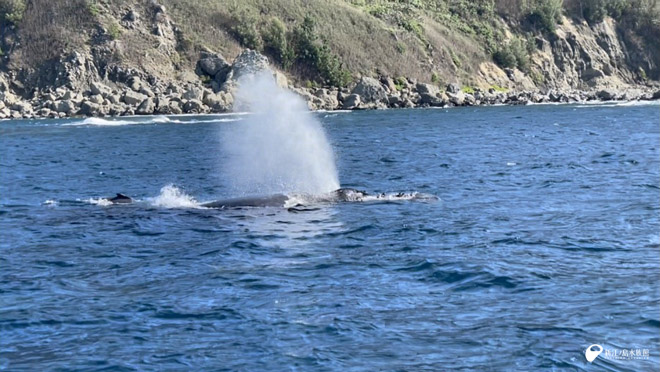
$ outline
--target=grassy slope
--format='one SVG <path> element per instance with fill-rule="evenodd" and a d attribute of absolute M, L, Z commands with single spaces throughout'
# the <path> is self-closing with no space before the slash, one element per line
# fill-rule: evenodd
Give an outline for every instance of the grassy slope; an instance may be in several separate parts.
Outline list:
<path fill-rule="evenodd" d="M 353 76 L 382 74 L 415 78 L 422 81 L 443 83 L 460 82 L 466 85 L 479 85 L 477 73 L 484 62 L 490 62 L 493 50 L 513 33 L 522 34 L 520 4 L 527 4 L 527 0 L 440 0 L 434 1 L 410 0 L 160 0 L 184 35 L 176 54 L 157 49 L 158 42 L 150 31 L 150 0 L 0 0 L 0 4 L 9 1 L 27 1 L 27 12 L 17 28 L 23 46 L 16 48 L 11 58 L 11 67 L 38 66 L 49 58 L 60 55 L 62 50 L 83 49 L 100 42 L 96 36 L 99 28 L 110 30 L 118 27 L 119 22 L 129 9 L 137 9 L 144 21 L 145 29 L 132 30 L 120 28 L 116 36 L 121 62 L 128 66 L 136 66 L 159 75 L 182 78 L 195 78 L 191 73 L 200 50 L 207 49 L 220 52 L 230 60 L 242 49 L 232 29 L 236 24 L 236 14 L 247 13 L 254 15 L 257 29 L 261 29 L 274 18 L 283 21 L 289 32 L 297 27 L 306 16 L 316 19 L 318 33 Z M 590 0 L 563 0 L 570 3 Z M 298 76 L 300 82 L 311 77 Z M 12 30 L 6 29 L 2 33 L 11 34 Z"/>
<path fill-rule="evenodd" d="M 371 75 L 381 72 L 391 76 L 405 76 L 430 82 L 434 73 L 446 81 L 454 81 L 460 78 L 466 78 L 475 71 L 478 63 L 490 58 L 478 40 L 468 33 L 452 31 L 448 26 L 425 14 L 425 9 L 412 6 L 412 12 L 405 15 L 404 20 L 419 24 L 420 33 L 406 29 L 389 15 L 395 17 L 401 10 L 390 6 L 392 1 L 375 1 L 383 4 L 384 14 L 374 15 L 372 4 L 335 0 L 202 0 L 184 4 L 177 0 L 163 0 L 175 20 L 194 43 L 222 52 L 231 59 L 239 50 L 239 46 L 231 34 L 232 14 L 242 10 L 256 14 L 264 24 L 273 16 L 285 22 L 290 31 L 308 15 L 317 20 L 319 34 L 326 38 L 326 42 L 345 65 L 355 76 L 364 74 Z"/>
<path fill-rule="evenodd" d="M 182 5 L 178 0 L 164 0 L 173 17 L 181 26 L 185 34 L 190 35 L 193 42 L 224 53 L 227 57 L 232 58 L 240 50 L 239 46 L 229 33 L 232 23 L 232 12 L 245 11 L 256 14 L 263 23 L 268 22 L 271 17 L 276 17 L 283 21 L 289 30 L 301 23 L 307 15 L 316 19 L 318 32 L 327 39 L 327 43 L 340 58 L 349 70 L 360 73 L 372 73 L 379 69 L 395 75 L 430 78 L 430 74 L 419 67 L 425 63 L 425 50 L 412 34 L 394 29 L 382 21 L 340 0 L 255 0 L 223 1 L 201 0 L 191 4 Z M 397 47 L 397 41 L 406 46 L 402 53 Z M 187 20 L 198 20 L 192 23 Z"/>

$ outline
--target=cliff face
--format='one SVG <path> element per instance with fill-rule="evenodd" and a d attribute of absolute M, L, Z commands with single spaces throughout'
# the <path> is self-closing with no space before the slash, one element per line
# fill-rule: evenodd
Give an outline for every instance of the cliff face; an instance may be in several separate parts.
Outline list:
<path fill-rule="evenodd" d="M 616 32 L 616 23 L 611 19 L 606 19 L 602 22 L 591 27 L 585 23 L 563 22 L 550 40 L 538 39 L 539 51 L 533 55 L 533 62 L 537 70 L 543 74 L 543 81 L 547 86 L 558 89 L 571 89 L 609 88 L 622 89 L 643 82 L 644 78 L 635 66 L 644 63 L 647 71 L 653 71 L 657 69 L 656 61 L 648 60 L 634 63 L 633 51 L 628 50 L 634 46 L 626 45 Z"/>
<path fill-rule="evenodd" d="M 553 32 L 522 34 L 520 29 L 502 19 L 493 20 L 505 40 L 527 39 L 525 66 L 502 67 L 496 63 L 479 37 L 440 21 L 417 13 L 393 26 L 394 22 L 374 11 L 337 0 L 281 0 L 233 2 L 180 2 L 163 0 L 167 7 L 155 1 L 123 0 L 88 1 L 84 0 L 28 0 L 21 17 L 9 17 L 6 3 L 21 4 L 23 0 L 0 0 L 0 27 L 0 89 L 4 97 L 13 96 L 33 99 L 62 87 L 77 93 L 89 92 L 92 83 L 100 81 L 118 93 L 127 88 L 139 92 L 141 87 L 157 95 L 169 89 L 184 90 L 196 85 L 217 93 L 221 88 L 213 75 L 200 70 L 200 56 L 216 55 L 222 60 L 233 60 L 247 43 L 259 48 L 296 84 L 316 87 L 330 80 L 314 75 L 349 72 L 349 89 L 361 76 L 388 77 L 393 89 L 402 88 L 395 82 L 405 78 L 406 84 L 429 83 L 443 87 L 448 84 L 485 90 L 494 87 L 499 90 L 568 90 L 632 89 L 655 84 L 660 74 L 656 46 L 645 45 L 643 40 L 623 31 L 612 17 L 589 26 L 586 21 L 563 17 Z M 312 61 L 298 57 L 287 61 L 281 52 L 295 53 L 302 40 L 312 44 L 317 59 Z M 305 25 L 310 14 L 316 19 L 316 26 Z M 76 27 L 76 35 L 61 30 L 66 27 Z M 54 12 L 58 6 L 65 7 L 69 14 Z M 44 22 L 44 12 L 57 15 Z M 4 108 L 12 104 L 5 98 Z"/>

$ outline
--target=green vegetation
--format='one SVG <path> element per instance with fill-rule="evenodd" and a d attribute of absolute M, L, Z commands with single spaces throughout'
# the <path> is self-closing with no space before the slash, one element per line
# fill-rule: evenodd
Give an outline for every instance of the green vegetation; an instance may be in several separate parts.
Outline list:
<path fill-rule="evenodd" d="M 316 31 L 316 22 L 311 18 L 306 16 L 301 25 L 294 30 L 291 37 L 294 47 L 295 55 L 294 60 L 299 69 L 308 71 L 313 76 L 319 76 L 323 83 L 334 86 L 345 86 L 351 81 L 351 75 L 349 71 L 345 69 L 339 59 L 319 36 Z"/>
<path fill-rule="evenodd" d="M 114 20 L 109 23 L 109 24 L 107 28 L 107 33 L 109 37 L 113 40 L 114 40 L 118 39 L 121 34 L 121 28 L 119 24 L 115 21 Z"/>
<path fill-rule="evenodd" d="M 100 13 L 100 7 L 99 9 L 97 2 L 96 4 L 96 0 L 89 0 L 87 3 L 88 12 L 93 16 L 95 17 L 99 15 Z"/>
<path fill-rule="evenodd" d="M 491 87 L 490 88 L 497 92 L 508 92 L 508 89 L 500 86 L 498 85 L 491 85 Z"/>
<path fill-rule="evenodd" d="M 404 77 L 400 76 L 394 79 L 394 81 L 395 87 L 397 91 L 401 91 L 406 84 L 407 86 L 407 79 Z"/>
<path fill-rule="evenodd" d="M 263 46 L 263 41 L 257 27 L 259 20 L 258 16 L 255 13 L 251 12 L 244 8 L 240 8 L 233 12 L 234 16 L 233 23 L 231 30 L 233 34 L 239 42 L 242 45 L 248 48 L 256 50 L 261 50 Z"/>
<path fill-rule="evenodd" d="M 536 28 L 544 32 L 552 33 L 556 30 L 556 25 L 560 22 L 562 15 L 562 8 L 563 0 L 541 0 L 533 3 L 528 12 L 527 18 Z"/>
<path fill-rule="evenodd" d="M 0 21 L 6 21 L 11 24 L 15 25 L 21 22 L 23 18 L 24 13 L 26 9 L 26 4 L 24 0 L 0 0 Z"/>
<path fill-rule="evenodd" d="M 452 61 L 457 68 L 460 68 L 462 64 L 461 59 L 456 55 L 452 49 L 449 49 L 449 53 L 452 60 Z"/>
<path fill-rule="evenodd" d="M 435 72 L 433 72 L 431 76 L 431 82 L 435 84 L 438 84 L 440 81 L 440 79 L 437 73 Z"/>
<path fill-rule="evenodd" d="M 262 32 L 262 38 L 264 42 L 264 52 L 270 55 L 286 70 L 290 68 L 295 58 L 295 52 L 292 47 L 290 47 L 287 38 L 287 33 L 286 26 L 279 18 L 274 17 Z"/>
<path fill-rule="evenodd" d="M 527 72 L 529 69 L 529 51 L 527 42 L 523 39 L 518 37 L 515 37 L 508 42 L 500 46 L 493 54 L 494 61 L 500 66 L 506 68 L 516 68 Z"/>
<path fill-rule="evenodd" d="M 536 71 L 529 71 L 529 75 L 533 82 L 538 85 L 543 85 L 541 84 L 545 83 L 545 78 L 540 72 Z"/>
<path fill-rule="evenodd" d="M 473 87 L 469 86 L 463 86 L 461 89 L 462 92 L 468 94 L 473 94 L 475 93 L 475 89 Z"/>

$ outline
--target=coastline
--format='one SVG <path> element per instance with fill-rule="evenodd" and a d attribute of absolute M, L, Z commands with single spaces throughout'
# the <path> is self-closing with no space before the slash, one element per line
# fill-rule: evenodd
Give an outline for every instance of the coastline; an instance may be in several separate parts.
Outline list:
<path fill-rule="evenodd" d="M 545 90 L 507 90 L 494 86 L 484 89 L 451 83 L 443 86 L 421 82 L 410 78 L 382 76 L 376 78 L 363 76 L 348 87 L 297 87 L 271 65 L 267 57 L 253 50 L 245 49 L 230 65 L 219 56 L 203 54 L 198 62 L 197 79 L 185 82 L 160 80 L 153 76 L 134 70 L 124 70 L 117 67 L 103 78 L 97 75 L 89 82 L 72 83 L 75 79 L 64 85 L 42 87 L 19 95 L 11 90 L 10 86 L 21 86 L 20 82 L 0 77 L 0 119 L 20 119 L 86 117 L 121 117 L 139 115 L 216 114 L 233 112 L 234 98 L 242 78 L 256 74 L 270 74 L 278 86 L 288 89 L 306 101 L 309 109 L 313 111 L 357 110 L 411 108 L 539 104 L 544 103 L 560 103 L 640 101 L 660 100 L 660 85 L 628 85 L 621 87 L 603 87 L 586 90 L 569 89 Z"/>
<path fill-rule="evenodd" d="M 523 91 L 500 92 L 494 91 L 484 92 L 477 89 L 473 92 L 467 93 L 461 90 L 453 92 L 443 91 L 436 87 L 438 91 L 432 95 L 426 93 L 431 85 L 419 83 L 406 92 L 385 92 L 385 98 L 365 97 L 347 90 L 334 90 L 326 88 L 313 89 L 294 87 L 289 89 L 307 101 L 309 109 L 314 112 L 333 112 L 409 108 L 436 108 L 560 104 L 592 104 L 649 102 L 660 101 L 660 89 L 655 90 L 648 87 L 640 87 L 622 91 L 611 90 L 573 91 L 566 92 L 558 91 L 541 92 Z M 201 87 L 195 87 L 182 93 L 189 97 L 194 96 L 196 90 L 202 90 L 199 98 L 181 99 L 171 94 L 160 94 L 146 97 L 140 101 L 123 102 L 126 92 L 114 93 L 115 97 L 101 100 L 88 92 L 73 92 L 59 88 L 59 97 L 49 93 L 51 99 L 37 99 L 27 100 L 16 97 L 8 102 L 0 101 L 0 121 L 29 119 L 94 118 L 122 118 L 155 115 L 201 115 L 234 114 L 231 104 L 213 104 L 213 100 L 218 94 Z M 230 93 L 224 93 L 225 99 L 231 102 Z M 0 99 L 9 96 L 0 92 Z M 111 103 L 104 106 L 104 100 Z"/>

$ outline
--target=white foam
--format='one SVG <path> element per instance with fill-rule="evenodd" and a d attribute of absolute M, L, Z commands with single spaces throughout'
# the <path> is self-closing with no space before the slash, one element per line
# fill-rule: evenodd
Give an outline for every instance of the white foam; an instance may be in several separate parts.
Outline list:
<path fill-rule="evenodd" d="M 156 207 L 171 208 L 200 208 L 200 203 L 177 187 L 171 184 L 162 187 L 159 195 L 153 198 L 146 199 L 150 202 L 150 204 Z"/>
<path fill-rule="evenodd" d="M 90 199 L 81 200 L 84 202 L 95 205 L 104 206 L 109 206 L 113 204 L 111 201 L 106 198 L 88 198 Z"/>
<path fill-rule="evenodd" d="M 352 110 L 333 110 L 319 109 L 321 110 L 317 110 L 314 112 L 323 113 L 351 113 L 354 111 Z"/>
<path fill-rule="evenodd" d="M 240 120 L 242 119 L 240 117 L 228 118 L 223 117 L 198 120 L 180 120 L 161 115 L 152 117 L 150 116 L 131 116 L 123 117 L 123 119 L 115 119 L 91 117 L 83 120 L 64 124 L 61 126 L 116 126 L 135 125 L 158 124 L 190 124 L 205 123 L 232 122 Z M 126 120 L 126 118 L 140 119 L 142 120 Z M 241 116 L 245 114 L 242 113 L 241 113 L 231 115 Z"/>
<path fill-rule="evenodd" d="M 134 124 L 143 124 L 147 122 L 141 122 L 125 120 L 120 120 L 106 119 L 94 117 L 90 117 L 82 121 L 78 121 L 70 123 L 62 124 L 62 126 L 87 126 L 85 125 L 92 126 L 118 126 Z"/>
<path fill-rule="evenodd" d="M 49 199 L 45 201 L 41 204 L 48 206 L 57 206 L 59 204 L 58 201 Z"/>
<path fill-rule="evenodd" d="M 169 123 L 173 121 L 169 118 L 165 116 L 161 115 L 154 117 L 152 120 L 153 123 Z M 175 122 L 177 121 L 176 119 Z"/>

